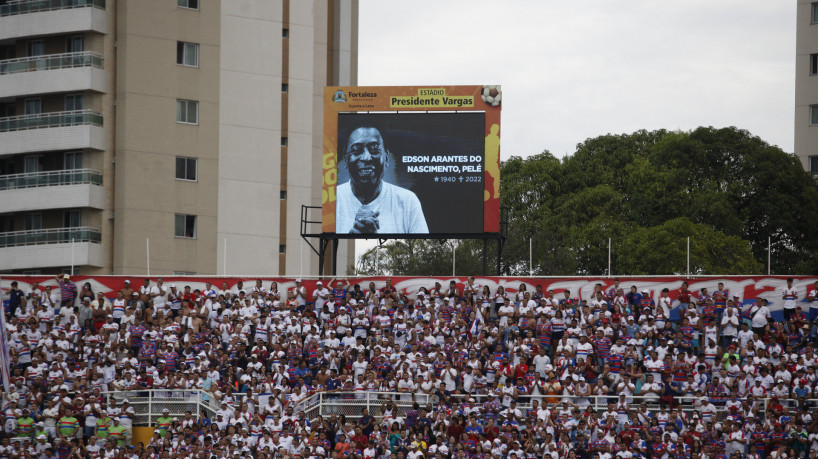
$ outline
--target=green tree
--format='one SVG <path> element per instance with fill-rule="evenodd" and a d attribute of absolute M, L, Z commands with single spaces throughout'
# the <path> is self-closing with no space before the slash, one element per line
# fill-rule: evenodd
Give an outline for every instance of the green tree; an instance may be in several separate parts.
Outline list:
<path fill-rule="evenodd" d="M 687 238 L 690 237 L 690 274 L 761 274 L 762 266 L 752 255 L 750 244 L 736 236 L 729 236 L 706 225 L 692 223 L 687 217 L 681 217 L 650 228 L 641 228 L 626 235 L 619 244 L 618 250 L 628 255 L 618 257 L 619 269 L 629 274 L 685 274 L 687 270 Z"/>
<path fill-rule="evenodd" d="M 795 157 L 741 129 L 701 127 L 689 132 L 639 131 L 631 134 L 599 136 L 579 144 L 576 152 L 560 161 L 547 151 L 527 158 L 513 157 L 501 164 L 501 199 L 508 212 L 508 238 L 504 248 L 500 274 L 512 275 L 529 273 L 529 240 L 533 244 L 534 275 L 606 274 L 608 264 L 608 238 L 612 239 L 612 273 L 635 274 L 669 274 L 686 272 L 686 239 L 691 237 L 691 272 L 698 274 L 761 273 L 766 265 L 768 237 L 772 244 L 772 272 L 778 274 L 818 272 L 818 186 Z M 381 271 L 396 274 L 439 274 L 451 272 L 451 248 L 434 241 L 392 241 L 381 251 Z M 458 275 L 482 273 L 482 241 L 460 241 L 457 254 Z M 373 251 L 359 261 L 359 271 L 374 274 Z M 495 243 L 489 247 L 489 266 L 494 268 Z"/>
<path fill-rule="evenodd" d="M 457 275 L 477 275 L 482 273 L 482 241 L 462 240 L 429 240 L 416 239 L 412 240 L 392 240 L 378 247 L 374 247 L 363 254 L 356 265 L 356 273 L 362 275 L 414 275 L 425 276 L 451 274 L 452 270 L 452 247 L 456 245 L 456 259 L 455 266 Z"/>

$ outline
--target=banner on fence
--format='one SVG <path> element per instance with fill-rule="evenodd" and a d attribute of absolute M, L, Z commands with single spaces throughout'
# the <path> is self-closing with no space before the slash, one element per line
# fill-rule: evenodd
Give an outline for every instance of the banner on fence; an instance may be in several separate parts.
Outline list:
<path fill-rule="evenodd" d="M 619 277 L 619 285 L 627 294 L 634 286 L 639 293 L 645 290 L 657 302 L 663 289 L 669 289 L 669 295 L 676 304 L 682 283 L 686 282 L 694 297 L 705 287 L 711 296 L 721 283 L 729 296 L 737 295 L 742 303 L 754 302 L 759 298 L 767 299 L 775 320 L 783 318 L 783 293 L 788 276 L 736 276 L 697 277 L 671 276 L 652 277 L 648 276 Z M 582 276 L 564 278 L 510 277 L 487 276 L 474 278 L 473 283 L 480 287 L 487 286 L 493 294 L 501 285 L 512 300 L 518 291 L 525 290 L 534 293 L 538 288 L 545 292 L 553 289 L 557 298 L 562 298 L 565 291 L 569 291 L 570 298 L 590 299 L 598 283 L 605 292 L 615 286 L 614 278 Z M 273 286 L 286 298 L 286 292 L 296 287 L 296 278 L 272 277 L 250 278 L 236 277 L 168 276 L 163 278 L 166 287 L 173 282 L 181 292 L 188 285 L 192 291 L 211 288 L 215 290 L 236 290 L 241 282 L 244 289 L 248 291 L 260 280 L 262 288 L 269 289 Z M 463 276 L 415 277 L 393 276 L 373 276 L 369 277 L 337 279 L 360 285 L 361 289 L 368 290 L 371 282 L 378 289 L 383 288 L 389 279 L 393 288 L 414 300 L 421 286 L 431 290 L 437 282 L 446 290 L 453 280 L 461 291 L 471 278 Z M 71 280 L 76 283 L 79 292 L 87 282 L 95 293 L 101 292 L 110 298 L 114 298 L 117 291 L 123 288 L 127 279 L 136 291 L 147 281 L 145 277 L 125 276 L 73 276 Z M 50 285 L 54 291 L 59 292 L 57 280 L 52 276 L 37 276 L 11 275 L 0 279 L 0 287 L 6 300 L 11 282 L 16 280 L 23 291 L 29 291 L 34 287 L 41 290 Z M 806 298 L 818 280 L 818 276 L 793 276 L 793 287 L 798 291 L 798 304 L 807 314 L 810 306 Z M 317 278 L 309 279 L 304 278 L 302 283 L 310 299 L 316 287 Z M 329 278 L 323 278 L 323 284 L 330 288 L 335 285 L 328 285 Z M 158 278 L 154 276 L 147 280 L 153 285 Z M 670 319 L 678 318 L 678 311 L 674 310 Z M 818 309 L 818 301 L 812 305 Z"/>

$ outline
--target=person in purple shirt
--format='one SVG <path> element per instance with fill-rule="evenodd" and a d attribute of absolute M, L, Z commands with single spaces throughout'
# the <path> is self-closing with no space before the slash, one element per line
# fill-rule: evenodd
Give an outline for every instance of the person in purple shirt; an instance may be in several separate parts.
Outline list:
<path fill-rule="evenodd" d="M 69 302 L 73 304 L 76 298 L 77 294 L 77 288 L 75 284 L 70 280 L 70 276 L 67 274 L 60 274 L 55 277 L 59 282 L 61 297 L 61 308 L 66 306 Z"/>

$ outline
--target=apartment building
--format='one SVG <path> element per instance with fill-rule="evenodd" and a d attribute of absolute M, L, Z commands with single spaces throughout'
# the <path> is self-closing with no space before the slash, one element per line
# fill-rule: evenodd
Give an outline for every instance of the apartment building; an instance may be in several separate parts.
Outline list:
<path fill-rule="evenodd" d="M 322 99 L 324 85 L 354 85 L 357 81 L 357 0 L 0 0 L 0 273 L 38 273 L 73 272 L 84 274 L 317 274 L 319 260 L 300 237 L 301 205 L 321 205 Z M 337 266 L 343 271 L 353 260 L 355 248 L 350 241 L 340 243 Z"/>
<path fill-rule="evenodd" d="M 804 167 L 818 179 L 818 2 L 809 0 L 798 0 L 797 9 L 796 44 L 796 69 L 794 152 L 801 160 Z"/>

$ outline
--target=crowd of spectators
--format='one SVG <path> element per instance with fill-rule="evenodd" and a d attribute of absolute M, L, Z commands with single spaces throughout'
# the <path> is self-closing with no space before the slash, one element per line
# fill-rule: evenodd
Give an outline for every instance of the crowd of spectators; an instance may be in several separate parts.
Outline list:
<path fill-rule="evenodd" d="M 6 293 L 6 335 L 11 361 L 11 391 L 3 395 L 1 458 L 274 458 L 453 458 L 746 459 L 818 457 L 818 420 L 815 416 L 818 357 L 815 353 L 818 283 L 799 293 L 791 282 L 779 293 L 784 320 L 774 320 L 767 300 L 738 298 L 720 284 L 698 291 L 641 291 L 635 286 L 597 286 L 590 298 L 579 299 L 569 291 L 526 290 L 525 284 L 512 294 L 474 282 L 435 284 L 412 292 L 398 291 L 387 278 L 383 288 L 341 280 L 319 281 L 309 292 L 299 278 L 293 288 L 281 292 L 275 282 L 214 286 L 197 289 L 147 278 L 138 287 L 125 280 L 112 298 L 59 274 L 59 288 L 33 286 L 24 292 L 15 281 Z M 127 397 L 146 390 L 202 390 L 221 407 L 210 416 L 171 416 L 166 409 L 156 421 L 152 440 L 131 445 L 136 414 Z M 307 417 L 304 401 L 324 391 L 326 415 Z M 371 410 L 349 411 L 361 399 L 368 399 Z"/>

